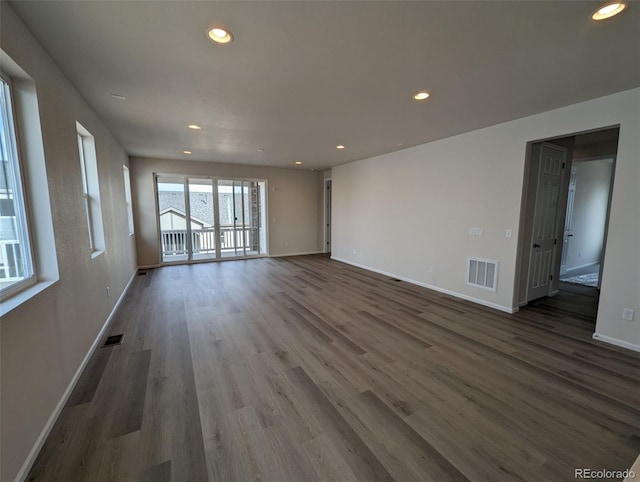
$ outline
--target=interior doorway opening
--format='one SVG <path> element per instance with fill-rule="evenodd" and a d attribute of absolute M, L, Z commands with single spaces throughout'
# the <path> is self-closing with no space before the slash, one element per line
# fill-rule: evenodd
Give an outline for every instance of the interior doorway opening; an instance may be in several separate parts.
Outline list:
<path fill-rule="evenodd" d="M 516 293 L 518 306 L 532 305 L 543 306 L 552 311 L 564 311 L 595 323 L 603 268 L 605 261 L 606 242 L 618 140 L 619 126 L 529 142 L 527 146 L 518 251 L 517 286 Z"/>
<path fill-rule="evenodd" d="M 325 243 L 324 248 L 324 252 L 330 254 L 331 252 L 331 220 L 332 198 L 332 179 L 325 179 L 324 184 L 325 185 L 324 192 L 324 239 Z"/>

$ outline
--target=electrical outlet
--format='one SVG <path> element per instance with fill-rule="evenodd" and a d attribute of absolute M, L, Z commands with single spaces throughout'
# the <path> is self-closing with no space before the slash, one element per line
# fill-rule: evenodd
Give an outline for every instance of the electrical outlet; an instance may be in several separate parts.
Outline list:
<path fill-rule="evenodd" d="M 635 311 L 636 310 L 624 308 L 623 311 L 622 318 L 625 320 L 629 321 L 633 321 L 634 319 Z"/>
<path fill-rule="evenodd" d="M 429 270 L 428 268 L 429 273 L 433 273 L 434 272 L 434 268 L 433 266 L 429 266 Z"/>
<path fill-rule="evenodd" d="M 512 230 L 510 229 L 506 229 L 505 232 L 505 238 L 512 238 Z"/>

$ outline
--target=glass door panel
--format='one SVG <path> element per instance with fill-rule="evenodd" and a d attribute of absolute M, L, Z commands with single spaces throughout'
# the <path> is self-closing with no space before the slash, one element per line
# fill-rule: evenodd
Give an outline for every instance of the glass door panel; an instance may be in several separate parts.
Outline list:
<path fill-rule="evenodd" d="M 186 218 L 186 209 L 184 179 L 175 177 L 156 177 L 159 217 L 162 263 L 168 263 L 188 260 L 189 247 L 190 243 L 188 237 Z"/>
<path fill-rule="evenodd" d="M 196 260 L 216 259 L 216 229 L 214 205 L 214 197 L 212 180 L 207 178 L 202 179 L 194 178 L 188 178 L 189 193 L 189 207 L 191 251 L 191 259 Z"/>
<path fill-rule="evenodd" d="M 218 198 L 219 219 L 220 233 L 220 241 L 221 247 L 220 251 L 221 257 L 230 257 L 237 256 L 237 251 L 235 239 L 235 229 L 236 221 L 234 195 L 234 181 L 230 180 L 218 180 L 217 184 Z"/>
<path fill-rule="evenodd" d="M 266 209 L 266 181 L 232 180 L 213 180 L 207 177 L 189 178 L 178 176 L 157 176 L 156 180 L 162 263 L 210 260 L 221 258 L 234 258 L 267 254 Z"/>

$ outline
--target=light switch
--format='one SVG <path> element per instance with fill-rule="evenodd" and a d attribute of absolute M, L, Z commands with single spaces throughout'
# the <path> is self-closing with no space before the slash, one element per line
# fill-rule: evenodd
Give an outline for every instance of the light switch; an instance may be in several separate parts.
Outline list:
<path fill-rule="evenodd" d="M 505 238 L 512 238 L 512 230 L 510 229 L 506 229 L 505 232 Z"/>

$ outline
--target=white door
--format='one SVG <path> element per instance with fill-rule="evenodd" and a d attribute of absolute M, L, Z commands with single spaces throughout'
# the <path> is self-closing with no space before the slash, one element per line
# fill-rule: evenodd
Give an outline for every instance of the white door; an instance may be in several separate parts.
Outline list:
<path fill-rule="evenodd" d="M 529 268 L 529 277 L 527 301 L 550 295 L 552 268 L 554 263 L 556 250 L 556 222 L 562 173 L 566 159 L 566 149 L 548 144 L 543 144 L 540 153 L 532 241 Z"/>
<path fill-rule="evenodd" d="M 563 240 L 560 271 L 560 275 L 566 274 L 566 267 L 568 260 L 569 246 L 573 235 L 571 232 L 573 215 L 576 184 L 576 173 L 574 170 L 571 174 L 568 195 L 564 230 L 563 235 Z"/>

